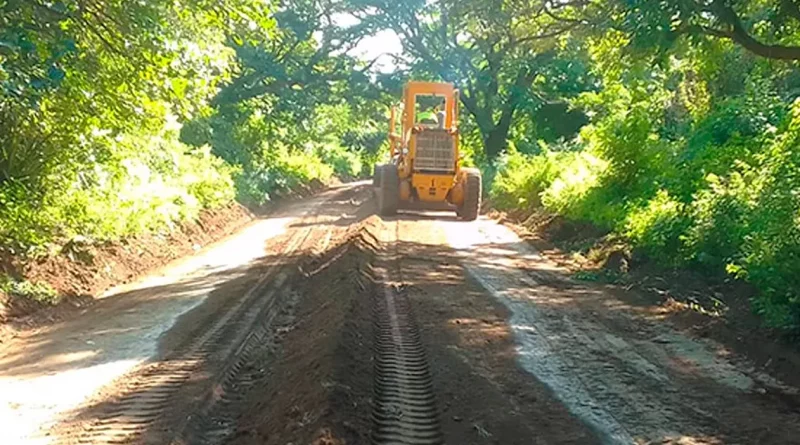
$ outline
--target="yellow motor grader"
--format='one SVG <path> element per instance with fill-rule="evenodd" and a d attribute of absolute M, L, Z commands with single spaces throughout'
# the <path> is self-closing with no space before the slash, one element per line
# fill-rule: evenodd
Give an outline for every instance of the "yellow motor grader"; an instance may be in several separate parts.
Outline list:
<path fill-rule="evenodd" d="M 454 209 L 460 218 L 471 221 L 478 217 L 481 202 L 482 180 L 478 169 L 461 167 L 459 157 L 458 124 L 458 111 L 459 93 L 451 83 L 409 82 L 404 89 L 401 133 L 396 133 L 396 109 L 392 107 L 389 125 L 390 163 L 375 166 L 373 183 L 378 189 L 379 210 L 382 215 L 394 215 L 400 207 L 412 207 L 413 203 L 438 203 L 445 207 Z"/>

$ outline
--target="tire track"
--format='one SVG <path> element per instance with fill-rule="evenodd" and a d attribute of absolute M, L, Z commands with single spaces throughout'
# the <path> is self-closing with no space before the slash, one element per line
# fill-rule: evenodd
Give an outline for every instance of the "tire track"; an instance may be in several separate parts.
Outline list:
<path fill-rule="evenodd" d="M 409 300 L 399 287 L 388 285 L 386 269 L 377 268 L 377 275 L 384 284 L 383 295 L 376 295 L 374 310 L 375 378 L 375 406 L 373 412 L 373 443 L 377 445 L 389 444 L 438 445 L 444 444 L 432 380 L 424 348 L 421 342 L 419 329 L 414 320 Z M 395 260 L 387 263 L 396 264 Z"/>
<path fill-rule="evenodd" d="M 221 374 L 220 378 L 208 394 L 199 412 L 191 417 L 183 431 L 172 443 L 179 444 L 214 444 L 221 443 L 232 434 L 235 429 L 239 405 L 248 393 L 263 376 L 263 370 L 250 366 L 259 362 L 260 357 L 270 352 L 275 345 L 271 341 L 274 329 L 274 322 L 282 306 L 276 303 L 280 299 L 270 295 L 267 306 L 257 316 L 260 321 L 255 329 L 251 331 L 239 348 L 233 354 L 234 359 Z M 280 289 L 272 293 L 288 294 L 289 303 L 293 303 L 296 297 L 285 289 Z"/>
<path fill-rule="evenodd" d="M 134 440 L 147 430 L 160 416 L 169 403 L 171 396 L 188 381 L 193 374 L 199 371 L 211 355 L 218 351 L 224 356 L 229 356 L 237 342 L 225 342 L 228 333 L 239 331 L 247 332 L 259 313 L 273 305 L 276 291 L 264 292 L 268 286 L 278 290 L 284 283 L 286 275 L 277 273 L 277 267 L 271 267 L 238 302 L 226 310 L 203 335 L 194 340 L 187 349 L 175 357 L 148 365 L 139 373 L 140 377 L 129 384 L 124 393 L 101 418 L 91 423 L 78 439 L 78 443 L 105 444 L 127 443 Z M 304 229 L 299 236 L 294 237 L 284 254 L 289 255 L 301 244 L 311 229 Z"/>

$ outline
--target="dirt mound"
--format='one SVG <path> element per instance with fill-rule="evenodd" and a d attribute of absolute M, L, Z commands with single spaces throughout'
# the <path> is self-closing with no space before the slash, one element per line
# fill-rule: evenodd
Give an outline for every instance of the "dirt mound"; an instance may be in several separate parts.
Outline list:
<path fill-rule="evenodd" d="M 111 286 L 128 282 L 173 260 L 191 253 L 227 235 L 252 220 L 252 214 L 239 204 L 234 203 L 218 209 L 204 211 L 197 220 L 180 225 L 173 231 L 141 235 L 111 242 L 93 242 L 76 240 L 65 245 L 58 253 L 32 261 L 26 261 L 8 256 L 0 263 L 0 271 L 15 278 L 47 283 L 55 289 L 61 297 L 60 304 L 52 306 L 25 298 L 0 294 L 0 324 L 5 324 L 6 335 L 14 329 L 30 327 L 60 319 L 68 313 L 91 302 L 95 296 Z M 0 332 L 0 343 L 4 338 Z"/>
<path fill-rule="evenodd" d="M 371 420 L 372 382 L 371 300 L 374 286 L 370 264 L 374 246 L 369 228 L 381 223 L 373 216 L 350 229 L 351 234 L 340 244 L 330 249 L 323 255 L 304 262 L 301 267 L 302 275 L 296 289 L 300 295 L 296 310 L 295 325 L 289 326 L 280 346 L 279 359 L 270 365 L 268 386 L 247 400 L 246 414 L 239 421 L 236 437 L 228 443 L 241 444 L 312 444 L 319 445 L 368 444 Z"/>

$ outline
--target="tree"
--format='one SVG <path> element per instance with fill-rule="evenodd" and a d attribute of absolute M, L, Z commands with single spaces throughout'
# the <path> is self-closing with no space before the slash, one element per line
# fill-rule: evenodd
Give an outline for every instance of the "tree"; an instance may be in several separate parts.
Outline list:
<path fill-rule="evenodd" d="M 573 7 L 567 6 L 551 7 L 547 1 L 539 0 L 522 1 L 504 0 L 442 0 L 432 1 L 416 0 L 399 2 L 390 0 L 352 0 L 351 13 L 373 29 L 393 29 L 403 41 L 405 54 L 401 57 L 415 75 L 450 81 L 458 85 L 464 107 L 473 118 L 483 141 L 485 156 L 492 161 L 505 149 L 515 114 L 522 106 L 531 101 L 543 103 L 548 101 L 533 89 L 534 81 L 557 56 L 560 42 L 573 30 L 585 24 L 581 19 L 568 19 Z"/>
<path fill-rule="evenodd" d="M 642 0 L 624 1 L 616 0 L 596 2 L 577 0 L 571 3 L 585 22 L 594 24 L 605 29 L 612 28 L 628 32 L 637 37 L 639 43 L 669 45 L 681 36 L 718 38 L 729 40 L 758 56 L 778 60 L 800 60 L 800 42 L 797 37 L 800 26 L 800 2 L 793 0 L 666 0 L 658 1 Z"/>
<path fill-rule="evenodd" d="M 271 170 L 279 156 L 319 156 L 327 162 L 340 166 L 360 156 L 371 157 L 385 138 L 381 128 L 386 125 L 382 110 L 377 106 L 383 98 L 368 73 L 374 62 L 361 60 L 348 54 L 367 34 L 360 25 L 346 26 L 337 22 L 337 15 L 344 12 L 345 3 L 339 1 L 287 0 L 270 17 L 275 25 L 267 35 L 241 39 L 239 34 L 232 34 L 226 43 L 236 54 L 236 70 L 231 79 L 225 83 L 211 102 L 212 109 L 184 125 L 181 136 L 183 141 L 195 146 L 212 145 L 213 153 L 240 168 L 245 187 L 258 200 L 273 184 L 275 173 Z M 376 110 L 380 110 L 380 123 L 376 122 Z"/>
<path fill-rule="evenodd" d="M 204 108 L 216 89 L 216 83 L 228 74 L 230 56 L 224 45 L 225 37 L 231 35 L 249 36 L 251 28 L 263 33 L 270 29 L 268 10 L 263 3 L 250 0 L 189 0 L 183 1 L 147 0 L 132 2 L 124 0 L 0 0 L 0 181 L 22 181 L 36 188 L 36 181 L 55 168 L 99 158 L 98 145 L 91 142 L 91 134 L 100 131 L 118 134 L 162 125 L 166 110 L 184 119 Z"/>

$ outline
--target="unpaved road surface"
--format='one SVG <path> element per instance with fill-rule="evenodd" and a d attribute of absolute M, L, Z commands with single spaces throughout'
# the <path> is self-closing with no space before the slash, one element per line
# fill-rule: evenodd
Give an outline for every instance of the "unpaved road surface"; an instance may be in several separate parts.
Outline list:
<path fill-rule="evenodd" d="M 409 212 L 388 219 L 375 216 L 371 189 L 362 183 L 333 189 L 284 209 L 155 277 L 115 291 L 73 320 L 23 335 L 0 351 L 0 443 L 364 444 L 375 443 L 518 444 L 800 444 L 800 417 L 797 388 L 760 370 L 722 344 L 695 335 L 659 317 L 658 312 L 633 306 L 607 287 L 578 282 L 503 225 L 484 218 L 466 224 L 449 213 Z"/>
<path fill-rule="evenodd" d="M 148 362 L 166 354 L 174 337 L 184 336 L 185 329 L 176 329 L 165 335 L 185 313 L 195 310 L 212 312 L 229 293 L 243 292 L 240 282 L 249 280 L 253 274 L 251 269 L 261 267 L 276 255 L 284 254 L 282 244 L 292 226 L 307 216 L 315 215 L 322 204 L 329 201 L 339 191 L 333 190 L 305 201 L 295 203 L 251 224 L 233 236 L 206 249 L 197 255 L 171 265 L 160 274 L 108 291 L 99 302 L 75 319 L 43 329 L 24 333 L 0 350 L 0 419 L 2 443 L 27 443 L 31 440 L 46 442 L 51 438 L 46 435 L 47 427 L 83 404 L 108 384 Z M 208 319 L 197 319 L 197 323 L 207 323 Z M 206 302 L 208 308 L 197 308 Z"/>

